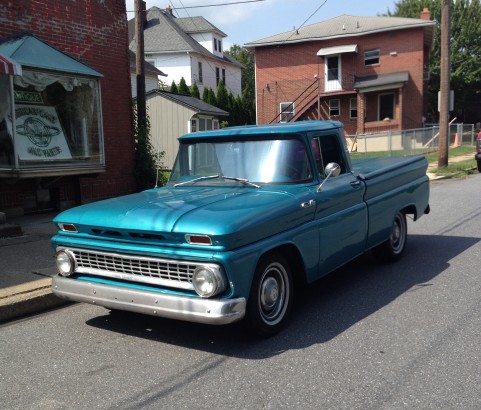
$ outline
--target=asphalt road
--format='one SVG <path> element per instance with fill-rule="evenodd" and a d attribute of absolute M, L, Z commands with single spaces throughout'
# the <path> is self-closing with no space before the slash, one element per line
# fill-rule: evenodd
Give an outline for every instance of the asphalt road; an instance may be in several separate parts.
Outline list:
<path fill-rule="evenodd" d="M 431 183 L 431 214 L 409 224 L 410 235 L 405 257 L 394 265 L 380 265 L 367 254 L 298 295 L 292 322 L 282 334 L 267 340 L 256 340 L 249 337 L 240 326 L 213 327 L 120 313 L 111 314 L 103 308 L 87 305 L 74 305 L 4 325 L 0 329 L 0 409 L 292 409 L 481 409 L 481 245 L 481 173 L 466 180 L 450 180 Z"/>

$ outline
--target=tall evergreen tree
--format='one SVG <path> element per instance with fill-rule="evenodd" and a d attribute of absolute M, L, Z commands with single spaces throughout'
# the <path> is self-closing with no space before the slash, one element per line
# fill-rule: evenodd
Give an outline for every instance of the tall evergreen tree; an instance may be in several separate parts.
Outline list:
<path fill-rule="evenodd" d="M 208 90 L 208 96 L 207 103 L 208 103 L 214 106 L 217 106 L 217 102 L 216 97 L 214 92 L 210 87 Z"/>
<path fill-rule="evenodd" d="M 200 92 L 196 80 L 191 88 L 190 93 L 192 97 L 200 99 Z"/>
<path fill-rule="evenodd" d="M 220 80 L 217 86 L 216 102 L 216 106 L 221 109 L 227 111 L 229 110 L 228 104 L 229 106 L 228 94 L 227 90 L 222 80 Z"/>
<path fill-rule="evenodd" d="M 190 94 L 190 90 L 185 81 L 184 77 L 181 77 L 179 84 L 178 91 L 179 94 L 184 94 L 188 95 Z"/>
<path fill-rule="evenodd" d="M 207 102 L 208 104 L 209 98 L 209 89 L 208 87 L 204 87 L 202 97 L 202 101 Z"/>
<path fill-rule="evenodd" d="M 178 93 L 178 88 L 175 82 L 176 81 L 173 81 L 170 88 L 170 92 L 174 93 Z"/>

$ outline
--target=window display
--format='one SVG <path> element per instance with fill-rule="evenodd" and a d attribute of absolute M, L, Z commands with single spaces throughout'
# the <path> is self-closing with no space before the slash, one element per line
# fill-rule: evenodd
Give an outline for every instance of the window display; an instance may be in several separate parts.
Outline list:
<path fill-rule="evenodd" d="M 23 69 L 23 76 L 14 76 L 13 83 L 14 113 L 11 112 L 11 99 L 8 76 L 0 75 L 0 157 L 0 168 L 16 166 L 14 152 L 18 159 L 18 168 L 23 169 L 42 167 L 48 162 L 49 166 L 70 167 L 103 166 L 103 153 L 99 85 L 99 80 L 86 77 L 74 77 L 34 71 Z"/>

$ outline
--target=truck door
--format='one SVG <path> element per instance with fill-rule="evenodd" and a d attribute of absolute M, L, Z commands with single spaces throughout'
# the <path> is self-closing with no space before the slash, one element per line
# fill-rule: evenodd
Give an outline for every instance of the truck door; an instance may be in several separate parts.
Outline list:
<path fill-rule="evenodd" d="M 341 173 L 336 177 L 331 177 L 323 186 L 321 192 L 316 192 L 315 196 L 316 204 L 316 220 L 320 235 L 319 272 L 320 276 L 328 273 L 364 252 L 367 230 L 367 207 L 363 200 L 365 188 L 364 183 L 358 180 L 350 171 L 349 166 L 346 162 L 337 134 L 317 136 L 312 139 L 312 147 L 319 174 L 322 179 L 326 178 L 324 171 L 326 165 L 331 162 L 337 163 L 341 168 Z"/>

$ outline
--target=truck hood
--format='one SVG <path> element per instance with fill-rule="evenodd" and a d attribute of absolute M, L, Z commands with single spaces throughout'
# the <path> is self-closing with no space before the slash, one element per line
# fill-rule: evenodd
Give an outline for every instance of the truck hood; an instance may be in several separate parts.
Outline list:
<path fill-rule="evenodd" d="M 106 200 L 73 208 L 58 215 L 53 222 L 75 224 L 79 232 L 90 233 L 92 229 L 119 232 L 126 231 L 172 235 L 199 234 L 212 236 L 215 245 L 230 248 L 238 247 L 289 229 L 313 218 L 315 209 L 301 207 L 301 203 L 312 198 L 309 188 L 304 187 L 294 189 L 301 190 L 302 194 L 279 190 L 275 191 L 248 187 L 233 188 L 215 187 L 191 187 L 163 188 Z"/>

